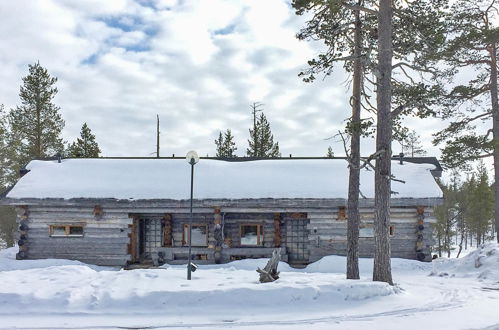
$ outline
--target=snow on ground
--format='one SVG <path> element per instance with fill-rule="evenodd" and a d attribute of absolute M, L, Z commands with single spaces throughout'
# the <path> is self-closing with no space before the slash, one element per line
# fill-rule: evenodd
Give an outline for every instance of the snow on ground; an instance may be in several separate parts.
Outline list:
<path fill-rule="evenodd" d="M 499 244 L 487 244 L 462 259 L 437 260 L 432 263 L 422 263 L 410 260 L 392 259 L 392 268 L 396 287 L 371 281 L 372 259 L 360 259 L 362 279 L 358 281 L 344 280 L 345 258 L 336 256 L 326 257 L 304 269 L 294 269 L 280 262 L 281 279 L 273 283 L 259 284 L 255 268 L 265 266 L 265 259 L 235 261 L 229 264 L 200 266 L 193 276 L 193 281 L 187 281 L 185 266 L 166 265 L 161 268 L 126 271 L 107 267 L 90 266 L 76 261 L 60 260 L 15 260 L 15 248 L 0 251 L 0 328 L 41 328 L 56 329 L 65 328 L 106 329 L 119 327 L 132 328 L 190 328 L 213 329 L 225 328 L 248 329 L 420 329 L 499 329 Z"/>

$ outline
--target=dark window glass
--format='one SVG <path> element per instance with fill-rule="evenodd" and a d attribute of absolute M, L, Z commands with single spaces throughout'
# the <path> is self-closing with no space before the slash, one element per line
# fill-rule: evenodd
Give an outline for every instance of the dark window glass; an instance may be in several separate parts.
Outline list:
<path fill-rule="evenodd" d="M 69 227 L 69 235 L 78 235 L 82 236 L 83 234 L 83 227 L 79 226 L 73 226 Z"/>

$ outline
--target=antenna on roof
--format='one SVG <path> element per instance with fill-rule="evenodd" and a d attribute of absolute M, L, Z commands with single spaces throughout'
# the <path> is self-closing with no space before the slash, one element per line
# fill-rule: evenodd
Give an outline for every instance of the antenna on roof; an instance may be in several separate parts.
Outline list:
<path fill-rule="evenodd" d="M 159 158 L 160 156 L 160 123 L 159 116 L 157 113 L 157 125 L 156 148 L 156 157 Z"/>

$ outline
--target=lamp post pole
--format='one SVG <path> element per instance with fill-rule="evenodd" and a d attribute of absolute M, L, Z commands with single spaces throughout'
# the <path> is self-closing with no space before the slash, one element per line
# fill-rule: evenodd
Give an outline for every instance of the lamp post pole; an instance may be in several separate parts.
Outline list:
<path fill-rule="evenodd" d="M 192 232 L 193 212 L 193 185 L 194 169 L 194 165 L 199 161 L 199 157 L 195 151 L 191 151 L 187 153 L 186 160 L 191 166 L 191 174 L 190 197 L 190 214 L 188 234 L 188 244 L 189 248 L 188 253 L 187 278 L 187 280 L 191 280 L 192 264 L 192 241 L 191 237 Z"/>
<path fill-rule="evenodd" d="M 192 232 L 193 212 L 193 179 L 194 171 L 195 159 L 191 158 L 189 164 L 190 162 L 191 168 L 191 176 L 190 197 L 190 212 L 189 229 L 188 242 L 189 246 L 187 274 L 187 280 L 191 280 L 191 253 L 192 245 L 191 236 Z"/>

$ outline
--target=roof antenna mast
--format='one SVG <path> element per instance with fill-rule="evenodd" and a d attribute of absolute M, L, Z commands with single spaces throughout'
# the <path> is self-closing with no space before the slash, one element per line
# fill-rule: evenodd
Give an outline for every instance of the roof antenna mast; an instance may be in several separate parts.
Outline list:
<path fill-rule="evenodd" d="M 160 156 L 160 123 L 159 116 L 157 113 L 157 130 L 156 139 L 157 137 L 156 146 L 156 153 L 158 159 Z"/>

